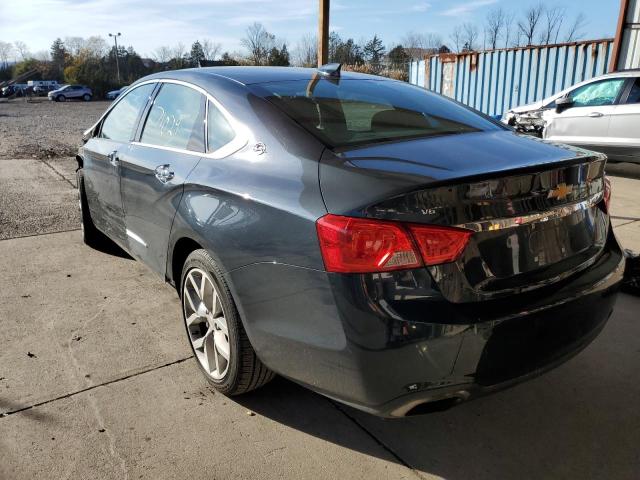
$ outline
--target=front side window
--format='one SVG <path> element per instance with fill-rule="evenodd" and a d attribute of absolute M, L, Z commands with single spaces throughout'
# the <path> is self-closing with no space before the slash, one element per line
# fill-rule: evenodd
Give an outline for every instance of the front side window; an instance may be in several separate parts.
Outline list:
<path fill-rule="evenodd" d="M 609 79 L 588 84 L 578 88 L 571 93 L 571 97 L 574 107 L 596 106 L 613 105 L 625 82 L 625 79 Z"/>
<path fill-rule="evenodd" d="M 337 82 L 325 79 L 308 81 L 300 80 L 265 83 L 254 87 L 256 92 L 276 105 L 294 120 L 331 148 L 349 147 L 373 143 L 415 138 L 498 130 L 503 128 L 471 110 L 423 89 L 403 83 L 383 80 L 369 80 L 343 79 Z"/>
<path fill-rule="evenodd" d="M 228 143 L 236 136 L 231 126 L 222 113 L 213 103 L 209 101 L 207 126 L 208 144 L 209 151 L 215 151 Z"/>
<path fill-rule="evenodd" d="M 101 131 L 100 137 L 124 143 L 129 142 L 133 137 L 136 126 L 136 122 L 141 111 L 153 91 L 155 84 L 146 84 L 129 91 L 115 106 L 109 113 L 103 123 Z"/>
<path fill-rule="evenodd" d="M 193 89 L 182 85 L 168 83 L 164 83 L 155 99 L 146 121 L 140 142 L 147 144 L 197 152 L 204 152 L 204 126 L 205 96 Z"/>

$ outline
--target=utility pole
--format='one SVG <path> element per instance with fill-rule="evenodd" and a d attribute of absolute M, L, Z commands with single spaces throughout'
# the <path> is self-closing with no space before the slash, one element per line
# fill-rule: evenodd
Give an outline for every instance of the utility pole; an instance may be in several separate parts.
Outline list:
<path fill-rule="evenodd" d="M 121 36 L 121 35 L 120 31 L 116 34 L 108 33 L 109 37 L 113 37 L 114 38 L 115 48 L 115 52 L 117 71 L 117 75 L 118 85 L 119 85 L 121 81 L 120 80 L 119 59 L 118 46 L 117 41 L 117 37 Z"/>
<path fill-rule="evenodd" d="M 318 67 L 328 63 L 329 31 L 330 0 L 319 0 L 319 11 L 318 34 Z"/>

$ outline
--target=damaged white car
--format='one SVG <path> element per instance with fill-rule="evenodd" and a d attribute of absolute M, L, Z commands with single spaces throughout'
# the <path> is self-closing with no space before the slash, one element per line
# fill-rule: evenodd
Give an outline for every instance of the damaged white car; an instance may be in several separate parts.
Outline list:
<path fill-rule="evenodd" d="M 502 121 L 512 126 L 521 132 L 540 136 L 545 139 L 578 146 L 602 152 L 608 155 L 610 160 L 617 161 L 640 162 L 640 70 L 629 70 L 599 76 L 575 85 L 541 101 L 512 109 L 503 115 Z"/>

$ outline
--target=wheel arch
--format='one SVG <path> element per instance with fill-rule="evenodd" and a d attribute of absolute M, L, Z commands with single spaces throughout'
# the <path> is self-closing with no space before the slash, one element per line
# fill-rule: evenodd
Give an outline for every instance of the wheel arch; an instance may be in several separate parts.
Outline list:
<path fill-rule="evenodd" d="M 167 279 L 179 292 L 180 288 L 180 280 L 182 269 L 187 258 L 193 251 L 204 248 L 201 244 L 192 238 L 184 236 L 180 238 L 175 242 L 168 260 L 169 264 L 169 268 L 167 270 Z"/>

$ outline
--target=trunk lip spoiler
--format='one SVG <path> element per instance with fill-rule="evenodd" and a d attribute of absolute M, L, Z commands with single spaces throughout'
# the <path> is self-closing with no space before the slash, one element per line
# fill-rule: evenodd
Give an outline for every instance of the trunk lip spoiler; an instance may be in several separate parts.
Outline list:
<path fill-rule="evenodd" d="M 590 209 L 603 200 L 604 196 L 603 191 L 599 191 L 588 198 L 578 202 L 571 204 L 562 205 L 546 211 L 512 217 L 471 222 L 454 225 L 454 227 L 471 230 L 475 232 L 485 232 L 506 229 L 533 223 L 540 223 L 559 218 L 568 216 L 578 211 Z"/>

